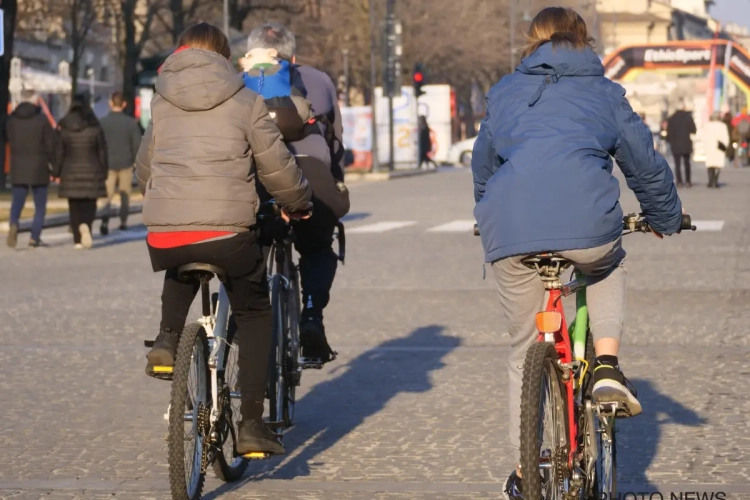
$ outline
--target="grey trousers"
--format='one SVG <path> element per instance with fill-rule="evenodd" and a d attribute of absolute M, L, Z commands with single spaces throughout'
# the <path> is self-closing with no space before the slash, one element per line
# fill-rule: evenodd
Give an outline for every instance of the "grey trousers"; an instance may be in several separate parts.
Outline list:
<path fill-rule="evenodd" d="M 509 383 L 509 436 L 516 460 L 519 460 L 521 391 L 525 354 L 532 343 L 536 341 L 538 333 L 535 321 L 535 315 L 546 308 L 547 294 L 537 272 L 524 266 L 521 261 L 526 256 L 516 256 L 496 261 L 492 265 L 499 294 L 501 307 L 505 315 L 511 339 L 511 353 L 508 361 Z M 591 330 L 595 341 L 604 338 L 620 339 L 624 320 L 626 288 L 626 271 L 624 264 L 626 254 L 619 239 L 612 243 L 596 248 L 558 252 L 562 256 L 570 261 L 587 276 L 587 299 Z"/>

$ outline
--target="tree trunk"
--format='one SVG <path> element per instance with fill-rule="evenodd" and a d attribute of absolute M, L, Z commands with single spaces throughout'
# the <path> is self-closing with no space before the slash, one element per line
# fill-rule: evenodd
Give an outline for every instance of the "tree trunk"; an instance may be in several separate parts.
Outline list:
<path fill-rule="evenodd" d="M 138 60 L 140 56 L 140 52 L 136 38 L 135 14 L 134 11 L 136 2 L 132 1 L 122 1 L 122 12 L 125 35 L 124 40 L 125 46 L 123 68 L 123 94 L 127 107 L 127 112 L 132 115 L 135 110 L 136 86 L 136 77 Z"/>
<path fill-rule="evenodd" d="M 78 78 L 80 66 L 80 55 L 75 52 L 77 52 L 74 48 L 74 54 L 69 66 L 69 71 L 71 79 L 71 95 L 74 96 L 78 93 Z"/>
<path fill-rule="evenodd" d="M 8 105 L 10 98 L 8 86 L 10 79 L 10 66 L 13 55 L 13 44 L 17 13 L 17 0 L 2 0 L 2 8 L 4 12 L 4 54 L 0 60 L 0 123 L 4 127 L 7 117 Z M 6 181 L 5 168 L 5 145 L 3 141 L 2 146 L 2 166 L 0 169 L 0 190 L 4 189 Z"/>
<path fill-rule="evenodd" d="M 173 43 L 176 45 L 181 35 L 185 29 L 185 16 L 183 0 L 170 0 L 170 6 L 172 13 L 172 26 L 171 32 Z"/>

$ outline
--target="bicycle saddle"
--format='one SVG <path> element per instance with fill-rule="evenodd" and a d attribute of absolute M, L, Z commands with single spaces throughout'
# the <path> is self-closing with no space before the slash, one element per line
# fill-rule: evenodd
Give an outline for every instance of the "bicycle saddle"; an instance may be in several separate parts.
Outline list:
<path fill-rule="evenodd" d="M 558 254 L 552 253 L 542 253 L 540 254 L 534 255 L 523 259 L 522 262 L 525 266 L 531 269 L 537 270 L 546 266 L 551 266 L 556 268 L 562 270 L 570 266 L 571 262 Z"/>
<path fill-rule="evenodd" d="M 227 275 L 225 270 L 217 266 L 204 263 L 191 263 L 183 265 L 178 268 L 178 279 L 181 281 L 188 281 L 192 278 L 200 281 L 212 279 L 215 274 L 221 282 L 225 282 Z"/>

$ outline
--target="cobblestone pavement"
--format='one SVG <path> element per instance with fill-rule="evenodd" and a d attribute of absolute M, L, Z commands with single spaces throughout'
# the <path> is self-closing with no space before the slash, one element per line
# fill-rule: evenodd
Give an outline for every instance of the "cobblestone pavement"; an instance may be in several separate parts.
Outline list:
<path fill-rule="evenodd" d="M 297 424 L 285 437 L 288 456 L 252 465 L 242 482 L 227 486 L 210 477 L 204 499 L 500 499 L 503 481 L 513 466 L 506 441 L 507 338 L 491 280 L 482 281 L 481 247 L 468 228 L 472 218 L 471 173 L 462 170 L 383 183 L 362 183 L 352 187 L 353 211 L 348 220 L 348 260 L 339 272 L 326 322 L 331 341 L 341 357 L 318 372 L 305 372 L 298 396 Z M 0 247 L 0 395 L 0 499 L 168 499 L 165 414 L 170 385 L 145 377 L 143 339 L 153 337 L 158 324 L 161 275 L 151 274 L 143 241 L 143 227 L 98 240 L 94 251 L 75 251 L 63 229 L 45 231 L 52 248 L 27 251 L 23 234 L 17 251 Z M 750 499 L 750 435 L 746 431 L 750 412 L 750 348 L 748 300 L 750 296 L 750 170 L 729 169 L 721 175 L 727 185 L 718 191 L 699 186 L 683 192 L 684 205 L 706 230 L 659 240 L 643 234 L 627 237 L 629 279 L 627 324 L 621 360 L 645 407 L 644 415 L 621 423 L 618 437 L 619 481 L 623 491 L 726 492 L 729 499 Z M 632 197 L 624 192 L 623 203 L 630 211 L 638 210 Z"/>

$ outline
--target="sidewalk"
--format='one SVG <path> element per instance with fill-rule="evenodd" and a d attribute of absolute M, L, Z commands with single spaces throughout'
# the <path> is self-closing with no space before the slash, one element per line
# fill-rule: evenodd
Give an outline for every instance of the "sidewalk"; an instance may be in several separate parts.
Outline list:
<path fill-rule="evenodd" d="M 44 228 L 67 226 L 69 223 L 68 207 L 67 200 L 56 198 L 49 200 L 47 205 L 48 213 L 45 221 Z M 0 212 L 4 215 L 0 221 L 0 233 L 7 233 L 9 229 L 9 225 L 6 213 L 10 207 L 10 201 L 6 200 L 0 200 Z M 143 198 L 140 193 L 132 193 L 130 197 L 130 214 L 138 213 L 142 212 Z M 32 219 L 27 217 L 20 220 L 19 225 L 19 232 L 25 232 L 30 231 L 31 227 Z M 119 213 L 119 195 L 113 199 L 112 206 L 110 210 L 110 217 L 117 218 Z M 33 201 L 27 198 L 26 208 L 33 210 Z M 103 209 L 97 211 L 96 219 L 100 219 L 104 213 Z"/>

